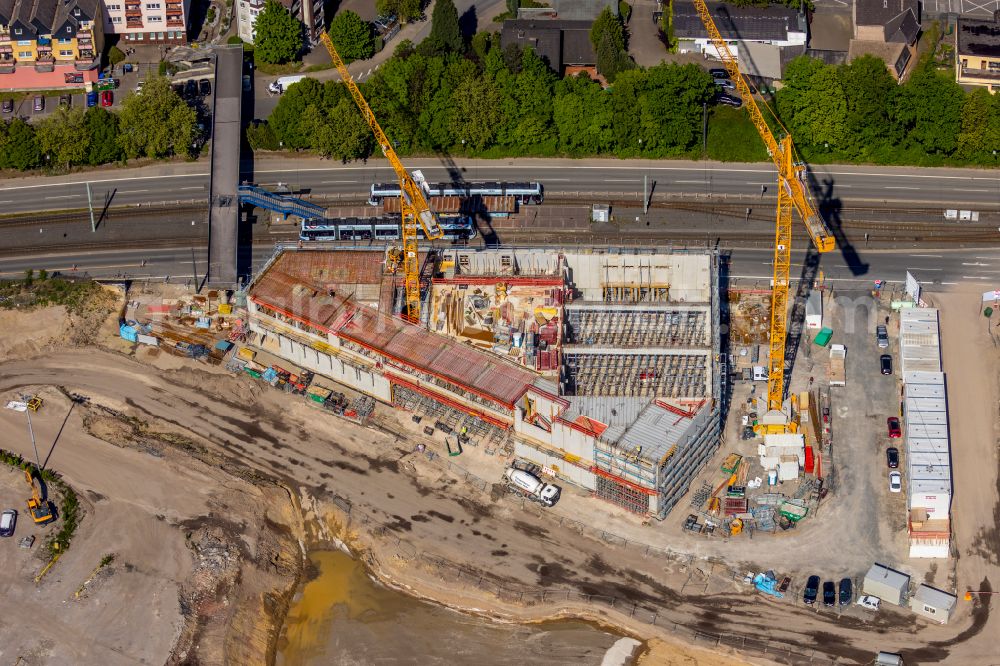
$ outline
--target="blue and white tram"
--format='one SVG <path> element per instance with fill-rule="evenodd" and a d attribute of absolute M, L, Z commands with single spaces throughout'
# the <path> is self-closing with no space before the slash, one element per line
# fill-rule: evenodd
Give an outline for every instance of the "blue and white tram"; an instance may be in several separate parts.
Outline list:
<path fill-rule="evenodd" d="M 502 182 L 487 182 L 483 183 L 430 183 L 425 186 L 425 190 L 428 196 L 456 196 L 460 197 L 481 196 L 509 196 L 514 197 L 518 204 L 542 204 L 544 197 L 544 191 L 542 185 L 537 182 L 510 183 Z M 398 183 L 378 183 L 371 186 L 368 204 L 374 206 L 380 206 L 385 197 L 401 197 L 401 191 Z"/>
<path fill-rule="evenodd" d="M 300 241 L 349 241 L 356 240 L 381 241 L 398 240 L 401 236 L 400 222 L 397 218 L 382 217 L 378 218 L 346 218 L 334 220 L 320 219 L 307 220 L 302 222 L 300 233 Z M 471 217 L 459 218 L 441 218 L 439 223 L 444 233 L 444 238 L 450 240 L 467 240 L 477 236 L 477 229 Z M 420 239 L 426 239 L 422 229 L 418 229 Z"/>

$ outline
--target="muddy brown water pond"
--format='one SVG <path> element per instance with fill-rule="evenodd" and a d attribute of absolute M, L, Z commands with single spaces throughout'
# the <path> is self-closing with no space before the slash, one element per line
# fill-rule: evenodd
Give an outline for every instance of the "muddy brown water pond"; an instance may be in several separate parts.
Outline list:
<path fill-rule="evenodd" d="M 279 641 L 276 666 L 305 666 L 324 665 L 351 666 L 419 664 L 423 665 L 528 666 L 535 664 L 572 664 L 576 666 L 627 666 L 633 664 L 639 643 L 581 621 L 560 621 L 528 625 L 499 623 L 425 602 L 374 582 L 361 564 L 342 551 L 318 551 L 308 555 L 319 575 L 302 585 L 292 605 Z"/>

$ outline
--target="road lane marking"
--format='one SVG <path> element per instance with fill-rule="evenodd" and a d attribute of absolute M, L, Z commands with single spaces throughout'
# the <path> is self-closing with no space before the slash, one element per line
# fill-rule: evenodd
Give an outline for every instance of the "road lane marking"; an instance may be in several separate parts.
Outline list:
<path fill-rule="evenodd" d="M 903 186 L 885 186 L 884 189 L 888 189 L 909 190 L 917 190 L 922 189 L 917 187 Z"/>
<path fill-rule="evenodd" d="M 940 271 L 944 270 L 940 268 L 935 268 L 919 267 L 921 268 L 916 268 L 913 270 L 924 271 Z"/>
<path fill-rule="evenodd" d="M 910 256 L 916 257 L 937 258 L 942 258 L 942 255 L 922 254 L 915 254 Z"/>
<path fill-rule="evenodd" d="M 209 173 L 205 173 L 161 175 L 153 176 L 143 176 L 79 181 L 53 183 L 8 187 L 4 187 L 5 191 L 53 187 L 60 187 L 74 185 L 96 184 L 101 183 L 116 183 L 137 180 L 159 180 L 175 178 L 209 177 Z"/>
<path fill-rule="evenodd" d="M 117 193 L 120 194 L 141 193 L 146 193 L 150 191 L 146 189 L 141 189 L 143 190 L 122 191 Z"/>
<path fill-rule="evenodd" d="M 81 196 L 83 195 L 59 195 L 57 196 L 51 196 L 45 197 L 46 200 L 63 199 L 72 198 L 76 198 Z"/>
<path fill-rule="evenodd" d="M 993 279 L 987 276 L 962 276 L 963 279 L 988 280 Z"/>
<path fill-rule="evenodd" d="M 188 187 L 184 187 L 178 188 L 181 190 L 200 190 L 204 189 L 205 186 L 190 186 Z"/>
<path fill-rule="evenodd" d="M 967 192 L 975 192 L 980 193 L 991 192 L 994 190 L 986 189 L 970 189 L 956 188 L 952 188 L 951 187 L 952 191 Z"/>
<path fill-rule="evenodd" d="M 962 262 L 962 264 L 960 265 L 967 266 L 988 266 L 989 264 L 977 262 Z"/>

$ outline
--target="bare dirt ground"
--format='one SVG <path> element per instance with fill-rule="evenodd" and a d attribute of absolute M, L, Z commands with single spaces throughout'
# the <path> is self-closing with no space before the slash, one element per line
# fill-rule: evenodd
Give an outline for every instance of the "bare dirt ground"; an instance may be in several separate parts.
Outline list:
<path fill-rule="evenodd" d="M 778 601 L 754 595 L 743 583 L 718 575 L 727 568 L 706 559 L 674 560 L 580 532 L 554 512 L 543 513 L 496 492 L 474 490 L 441 465 L 413 452 L 413 440 L 405 430 L 363 428 L 315 408 L 306 400 L 200 363 L 150 365 L 149 351 L 128 357 L 120 342 L 107 340 L 113 350 L 57 348 L 33 359 L 0 361 L 0 400 L 24 386 L 62 386 L 89 399 L 73 410 L 48 462 L 88 501 L 77 541 L 38 589 L 22 580 L 0 599 L 0 613 L 16 622 L 23 606 L 52 619 L 52 630 L 1 629 L 3 656 L 39 655 L 34 663 L 152 663 L 190 659 L 190 649 L 204 662 L 258 663 L 266 653 L 301 558 L 297 544 L 322 544 L 339 535 L 355 547 L 371 570 L 387 581 L 428 599 L 519 620 L 582 616 L 623 628 L 638 637 L 722 652 L 734 664 L 733 647 L 748 661 L 867 663 L 878 649 L 903 650 L 909 663 L 988 664 L 996 660 L 989 605 L 963 602 L 950 626 L 930 625 L 907 612 L 888 609 L 876 616 L 839 618 L 805 609 L 793 599 Z M 951 395 L 960 585 L 982 590 L 997 573 L 995 411 L 996 354 L 969 293 L 933 294 L 941 306 L 949 390 L 969 384 Z M 39 440 L 48 449 L 71 406 L 55 389 L 46 389 L 50 400 L 37 418 Z M 106 552 L 115 552 L 114 574 L 79 603 L 71 595 Z M 800 576 L 835 539 L 810 548 L 799 542 Z M 21 434 L 24 415 L 3 410 L 0 426 L 13 435 Z M 8 447 L 29 455 L 28 438 L 11 436 Z M 647 541 L 669 542 L 675 537 L 652 526 Z M 124 584 L 137 571 L 147 576 L 146 588 Z M 119 609 L 145 605 L 134 624 Z M 299 532 L 294 501 L 300 501 L 305 532 Z M 81 603 L 120 614 L 99 616 Z M 84 644 L 73 636 L 98 636 Z"/>

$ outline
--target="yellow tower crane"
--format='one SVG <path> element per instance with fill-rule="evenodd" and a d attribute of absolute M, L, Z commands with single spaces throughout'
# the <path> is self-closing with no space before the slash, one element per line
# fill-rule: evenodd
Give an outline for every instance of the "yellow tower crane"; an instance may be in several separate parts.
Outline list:
<path fill-rule="evenodd" d="M 795 152 L 791 135 L 787 133 L 779 140 L 775 137 L 754 98 L 752 90 L 740 71 L 737 60 L 722 37 L 704 0 L 694 0 L 694 4 L 713 44 L 717 50 L 726 69 L 741 95 L 751 119 L 762 139 L 778 171 L 778 195 L 773 263 L 773 279 L 769 350 L 767 410 L 781 412 L 784 392 L 785 350 L 787 329 L 792 223 L 792 209 L 797 210 L 818 252 L 824 253 L 835 249 L 835 241 L 813 202 L 812 197 L 803 182 L 807 166 L 795 160 Z M 766 431 L 785 431 L 783 425 Z"/>
<path fill-rule="evenodd" d="M 418 255 L 418 223 L 428 240 L 434 240 L 443 237 L 443 231 L 435 215 L 431 210 L 419 186 L 404 167 L 333 44 L 328 35 L 324 32 L 321 38 L 333 62 L 375 137 L 383 153 L 389 161 L 398 178 L 401 191 L 401 222 L 402 258 L 405 280 L 406 318 L 413 323 L 420 323 L 420 271 Z"/>

